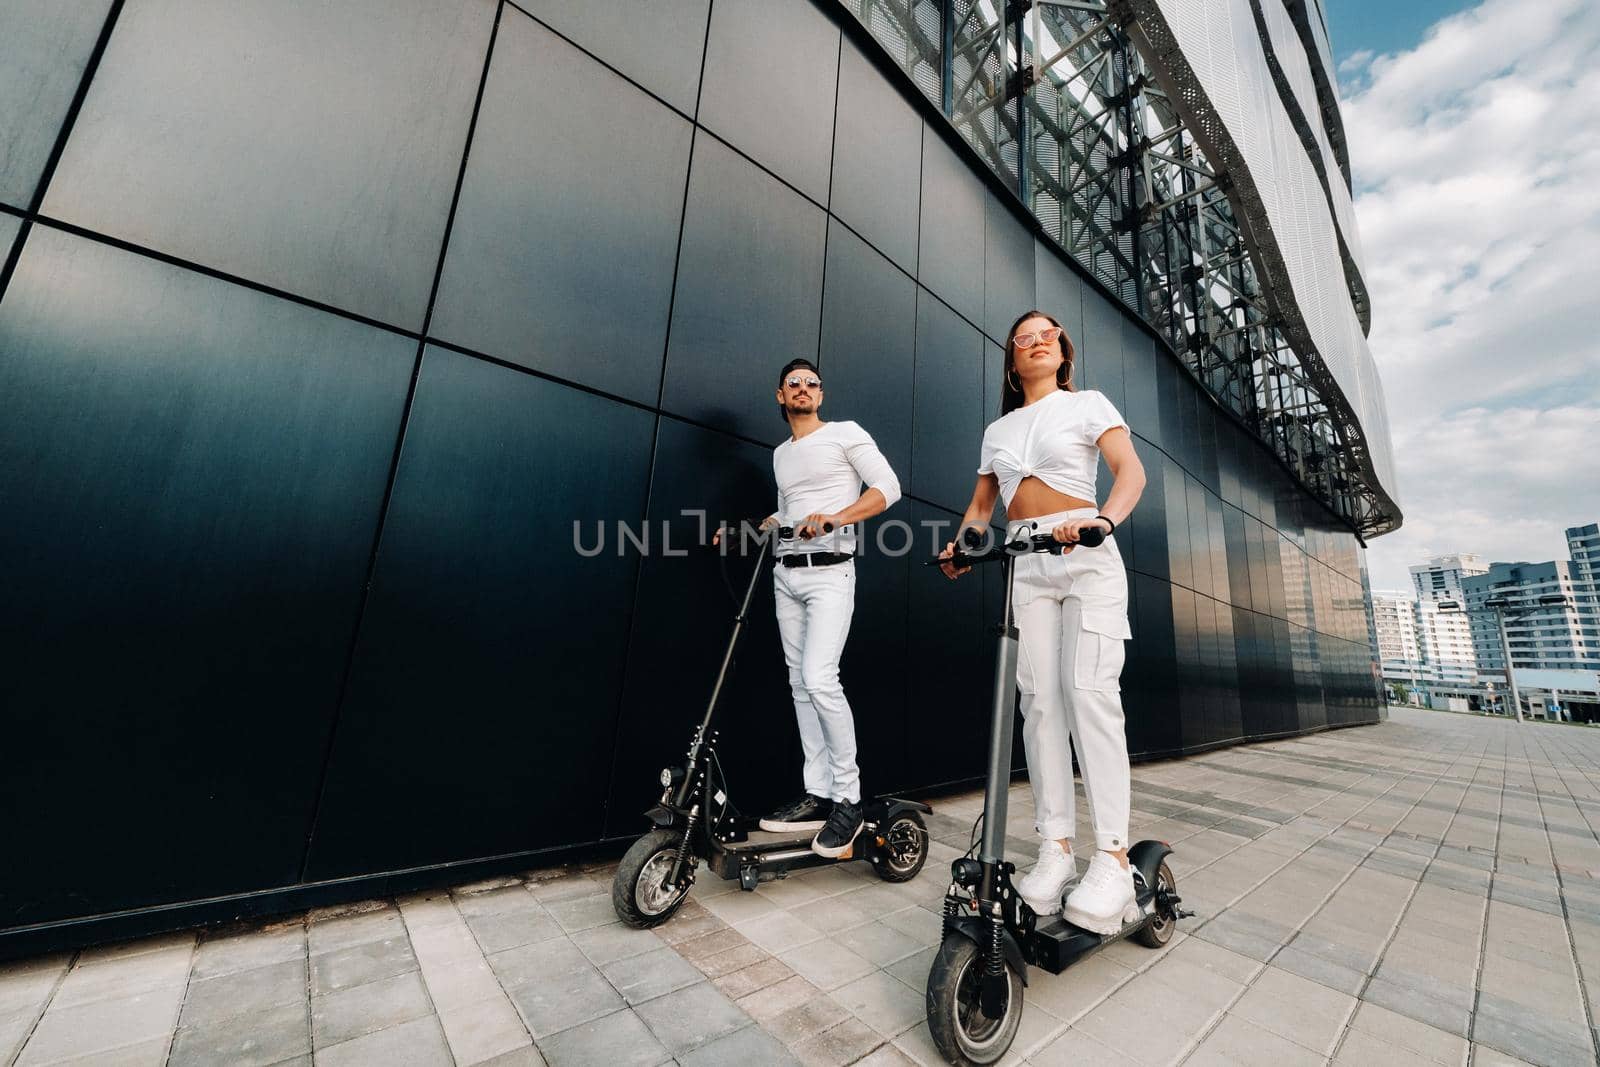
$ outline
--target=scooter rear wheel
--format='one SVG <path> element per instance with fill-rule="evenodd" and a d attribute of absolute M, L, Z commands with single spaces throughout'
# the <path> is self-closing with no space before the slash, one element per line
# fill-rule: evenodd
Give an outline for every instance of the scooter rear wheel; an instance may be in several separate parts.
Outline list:
<path fill-rule="evenodd" d="M 1018 976 L 1007 967 L 1007 996 L 1001 1018 L 992 1019 L 983 1014 L 979 1001 L 984 965 L 983 957 L 975 943 L 959 933 L 951 932 L 946 934 L 929 974 L 926 998 L 929 1030 L 938 1050 L 952 1064 L 986 1065 L 998 1062 L 1008 1051 L 1019 1028 L 1023 1010 L 1023 986 Z"/>
<path fill-rule="evenodd" d="M 1172 938 L 1176 927 L 1176 916 L 1164 913 L 1159 913 L 1133 935 L 1134 940 L 1146 947 L 1157 949 L 1164 947 Z M 1175 880 L 1169 867 L 1164 861 L 1159 867 L 1157 879 L 1157 893 L 1171 893 L 1175 891 Z"/>
<path fill-rule="evenodd" d="M 907 882 L 916 877 L 924 865 L 928 854 L 929 834 L 921 815 L 914 811 L 905 811 L 880 829 L 875 835 L 883 840 L 883 844 L 875 847 L 873 869 L 882 880 L 895 883 Z"/>
<path fill-rule="evenodd" d="M 659 925 L 671 917 L 687 897 L 687 887 L 679 888 L 666 885 L 683 838 L 679 831 L 658 829 L 644 835 L 627 850 L 614 875 L 612 894 L 614 909 L 622 923 L 641 930 Z"/>

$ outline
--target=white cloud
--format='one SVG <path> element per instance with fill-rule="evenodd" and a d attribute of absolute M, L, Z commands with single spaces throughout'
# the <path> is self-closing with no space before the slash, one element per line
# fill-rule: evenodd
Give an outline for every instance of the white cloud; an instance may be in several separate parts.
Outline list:
<path fill-rule="evenodd" d="M 1493 559 L 1565 559 L 1563 527 L 1600 520 L 1600 270 L 1600 204 L 1592 178 L 1600 164 L 1600 73 L 1589 59 L 1600 46 L 1600 6 L 1586 0 L 1489 0 L 1439 23 L 1409 52 L 1373 57 L 1343 110 L 1357 186 L 1357 211 L 1375 309 L 1371 343 L 1384 379 L 1406 521 L 1401 531 L 1373 541 L 1369 561 L 1375 587 L 1405 587 L 1407 566 L 1434 554 L 1473 550 Z"/>

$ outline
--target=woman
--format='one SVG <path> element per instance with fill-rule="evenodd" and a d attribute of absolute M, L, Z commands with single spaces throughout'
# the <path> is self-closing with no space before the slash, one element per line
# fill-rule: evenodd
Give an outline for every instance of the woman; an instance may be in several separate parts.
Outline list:
<path fill-rule="evenodd" d="M 1131 777 L 1118 683 L 1128 636 L 1126 574 L 1112 533 L 1130 515 L 1145 485 L 1145 474 L 1122 418 L 1103 393 L 1072 389 L 1073 347 L 1057 320 L 1034 309 L 1015 321 L 1008 336 L 1000 418 L 985 429 L 977 484 L 961 525 L 985 528 L 1000 495 L 1012 524 L 1030 520 L 1070 547 L 1085 527 L 1096 526 L 1108 535 L 1100 547 L 1018 557 L 1014 565 L 1013 613 L 1020 635 L 1017 676 L 1023 714 L 1025 750 L 1035 802 L 1036 828 L 1042 838 L 1038 863 L 1018 885 L 1018 892 L 1039 915 L 1064 911 L 1067 921 L 1104 935 L 1119 930 L 1136 897 L 1127 857 Z M 1082 880 L 1062 905 L 1062 893 L 1077 878 L 1070 840 L 1074 827 L 1074 793 L 1069 736 L 1077 751 L 1094 829 L 1096 849 Z M 1096 472 L 1102 454 L 1115 480 L 1104 507 L 1096 509 Z M 942 570 L 953 579 L 969 570 L 945 563 Z"/>

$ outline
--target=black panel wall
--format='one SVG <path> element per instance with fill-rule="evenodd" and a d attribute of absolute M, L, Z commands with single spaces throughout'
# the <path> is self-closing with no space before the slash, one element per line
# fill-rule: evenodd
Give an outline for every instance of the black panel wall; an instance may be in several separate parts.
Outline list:
<path fill-rule="evenodd" d="M 1104 391 L 1127 417 L 1151 480 L 1121 539 L 1130 570 L 1132 629 L 1125 693 L 1131 751 L 1144 758 L 1376 719 L 1360 547 L 1200 390 L 1170 351 L 1054 246 L 867 35 L 833 1 L 291 0 L 18 2 L 0 15 L 0 460 L 3 785 L 9 849 L 0 885 L 0 953 L 381 891 L 633 836 L 660 765 L 681 751 L 708 693 L 748 559 L 693 550 L 703 520 L 753 518 L 771 510 L 776 369 L 794 355 L 816 359 L 828 386 L 827 415 L 862 422 L 895 465 L 908 498 L 866 530 L 855 631 L 842 670 L 856 711 L 867 790 L 916 790 L 980 775 L 997 580 L 946 582 L 916 564 L 947 537 L 971 493 L 983 425 L 996 414 L 1003 331 L 1030 305 L 1058 316 L 1079 346 L 1078 386 Z M 739 803 L 756 810 L 798 784 L 798 745 L 766 579 L 727 695 L 723 757 Z"/>

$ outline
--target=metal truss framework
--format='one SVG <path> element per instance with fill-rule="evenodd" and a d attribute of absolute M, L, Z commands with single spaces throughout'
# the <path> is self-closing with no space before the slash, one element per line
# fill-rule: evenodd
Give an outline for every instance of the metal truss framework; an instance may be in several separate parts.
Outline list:
<path fill-rule="evenodd" d="M 1047 234 L 1161 333 L 1204 389 L 1273 451 L 1302 485 L 1364 538 L 1397 528 L 1401 516 L 1373 473 L 1362 428 L 1314 347 L 1288 290 L 1287 276 L 1245 170 L 1230 158 L 1227 132 L 1197 109 L 1179 57 L 1141 0 L 1009 0 L 897 0 L 843 0 L 1034 214 Z"/>

